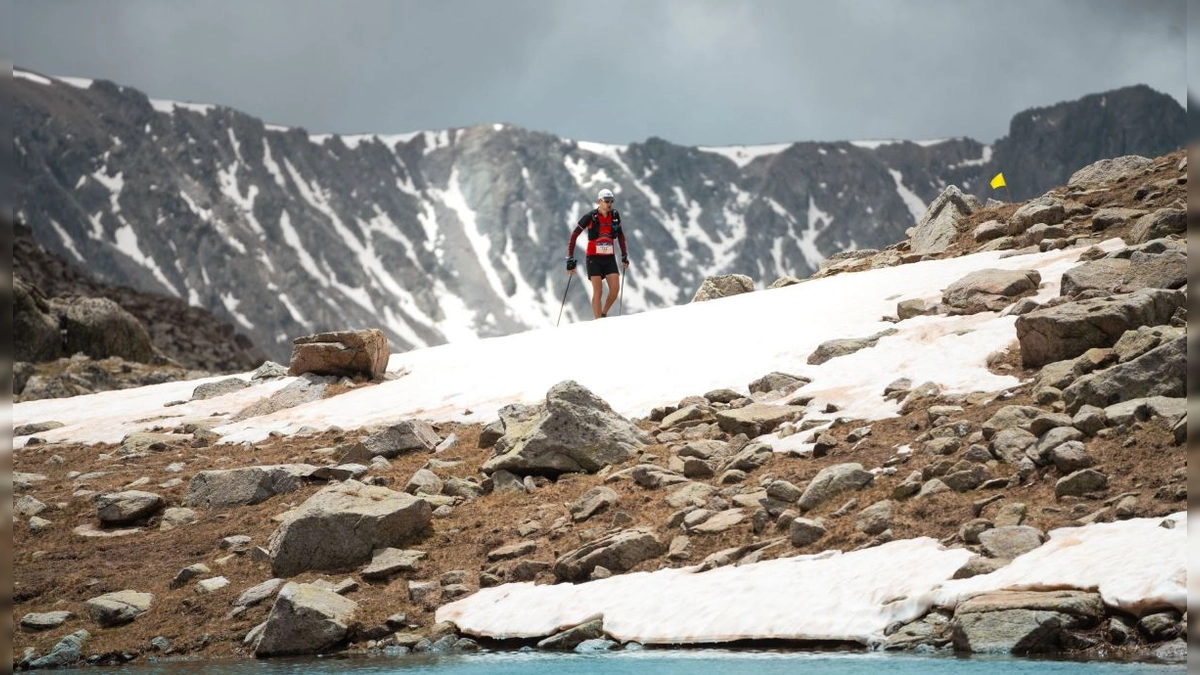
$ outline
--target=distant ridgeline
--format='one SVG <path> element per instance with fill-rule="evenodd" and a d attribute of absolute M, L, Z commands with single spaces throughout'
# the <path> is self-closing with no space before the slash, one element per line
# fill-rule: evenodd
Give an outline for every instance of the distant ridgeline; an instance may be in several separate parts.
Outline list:
<path fill-rule="evenodd" d="M 565 243 L 571 227 L 601 187 L 614 188 L 630 241 L 632 264 L 623 303 L 629 313 L 687 302 L 707 275 L 738 272 L 765 283 L 780 276 L 808 277 L 823 259 L 844 250 L 880 248 L 901 240 L 935 197 L 950 183 L 980 197 L 993 196 L 988 179 L 1003 170 L 1013 199 L 1024 200 L 1065 182 L 1072 172 L 1097 159 L 1130 154 L 1156 157 L 1185 145 L 1186 111 L 1170 97 L 1140 85 L 1018 113 L 1008 135 L 989 147 L 973 140 L 818 142 L 719 148 L 679 146 L 657 138 L 625 146 L 583 142 L 500 124 L 398 135 L 333 136 L 274 126 L 230 108 L 149 100 L 141 91 L 107 82 L 47 78 L 17 70 L 14 77 L 14 148 L 19 174 L 16 211 L 42 246 L 84 266 L 104 281 L 176 296 L 228 320 L 276 360 L 286 362 L 294 336 L 329 330 L 381 327 L 397 350 L 471 337 L 500 335 L 552 324 L 563 294 Z M 570 294 L 565 320 L 590 316 L 586 291 Z"/>

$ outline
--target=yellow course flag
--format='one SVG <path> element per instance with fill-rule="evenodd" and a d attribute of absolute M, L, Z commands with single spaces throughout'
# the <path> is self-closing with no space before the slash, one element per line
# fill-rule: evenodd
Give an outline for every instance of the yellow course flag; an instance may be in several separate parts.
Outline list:
<path fill-rule="evenodd" d="M 993 190 L 1000 187 L 1005 187 L 1006 183 L 1004 178 L 1003 173 L 998 173 L 991 181 L 990 185 Z"/>

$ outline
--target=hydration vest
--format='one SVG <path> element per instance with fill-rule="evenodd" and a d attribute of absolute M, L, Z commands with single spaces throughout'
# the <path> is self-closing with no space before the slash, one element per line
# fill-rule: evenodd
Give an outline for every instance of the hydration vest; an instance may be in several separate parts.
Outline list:
<path fill-rule="evenodd" d="M 592 220 L 588 224 L 588 241 L 594 241 L 600 239 L 600 209 L 592 209 Z M 620 232 L 620 215 L 616 209 L 607 212 L 612 214 L 612 232 L 608 233 L 607 239 L 613 241 L 617 241 L 617 233 Z"/>

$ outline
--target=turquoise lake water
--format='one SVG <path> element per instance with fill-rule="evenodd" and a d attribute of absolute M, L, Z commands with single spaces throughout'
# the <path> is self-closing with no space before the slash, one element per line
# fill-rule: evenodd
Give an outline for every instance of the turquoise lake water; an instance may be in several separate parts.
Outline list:
<path fill-rule="evenodd" d="M 56 672 L 87 672 L 95 674 L 149 675 L 326 675 L 339 674 L 370 675 L 426 673 L 432 675 L 630 675 L 877 675 L 885 668 L 888 675 L 991 675 L 997 673 L 1021 675 L 1174 675 L 1186 672 L 1186 664 L 1081 662 L 989 657 L 920 656 L 886 653 L 835 653 L 759 652 L 714 650 L 650 650 L 581 655 L 565 654 L 504 652 L 432 656 L 420 655 L 288 659 L 224 662 L 174 661 Z"/>

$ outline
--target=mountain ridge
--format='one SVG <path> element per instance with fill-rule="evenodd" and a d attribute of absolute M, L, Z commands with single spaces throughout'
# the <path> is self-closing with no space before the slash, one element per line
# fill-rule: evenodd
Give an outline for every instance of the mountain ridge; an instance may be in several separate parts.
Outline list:
<path fill-rule="evenodd" d="M 551 322 L 562 298 L 565 237 L 597 188 L 614 187 L 630 234 L 633 262 L 623 302 L 630 312 L 687 302 L 704 277 L 733 271 L 759 279 L 809 275 L 826 257 L 848 249 L 882 248 L 901 239 L 926 205 L 949 183 L 981 196 L 1001 150 L 1016 158 L 1054 128 L 1016 126 L 1021 138 L 995 148 L 961 137 L 926 145 L 910 142 L 796 142 L 740 163 L 721 152 L 673 144 L 658 138 L 623 146 L 572 140 L 502 124 L 395 135 L 310 135 L 301 128 L 282 129 L 227 107 L 154 101 L 135 89 L 104 81 L 39 82 L 17 70 L 14 151 L 22 180 L 15 207 L 43 247 L 85 263 L 104 281 L 175 295 L 227 319 L 276 360 L 286 360 L 294 337 L 323 330 L 374 327 L 385 328 L 394 350 L 511 333 Z M 1181 106 L 1153 97 L 1150 107 L 1166 109 L 1156 138 L 1126 132 L 1114 147 L 1155 157 L 1182 145 Z M 1044 189 L 1065 182 L 1064 163 L 1026 162 L 1030 173 L 1054 172 Z M 586 292 L 567 297 L 566 321 L 588 316 Z M 1100 127 L 1123 128 L 1138 124 L 1122 106 L 1121 114 L 1100 115 Z M 1007 172 L 1014 198 L 1037 180 Z M 1128 95 L 1139 101 L 1153 92 L 1147 88 Z M 1069 119 L 1088 119 L 1088 114 L 1067 112 Z"/>

